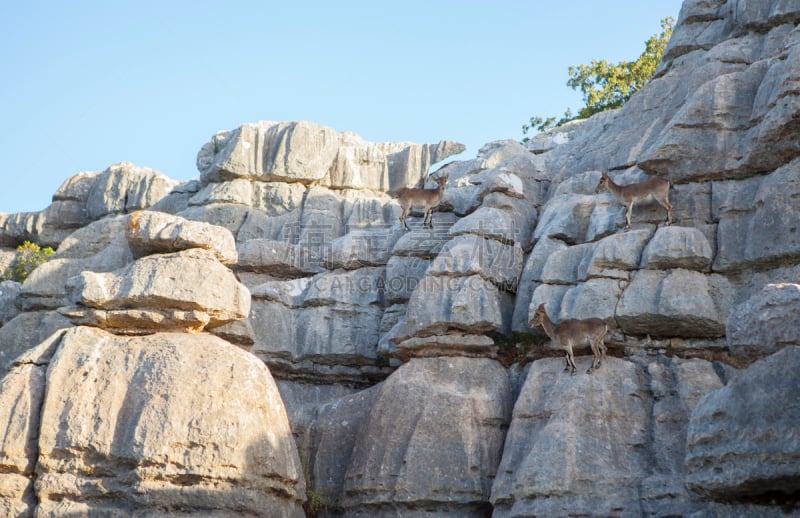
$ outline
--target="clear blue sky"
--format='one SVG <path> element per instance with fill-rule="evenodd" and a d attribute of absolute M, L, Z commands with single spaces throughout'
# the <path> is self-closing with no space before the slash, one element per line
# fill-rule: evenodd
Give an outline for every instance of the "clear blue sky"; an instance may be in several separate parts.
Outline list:
<path fill-rule="evenodd" d="M 680 0 L 565 0 L 556 2 L 512 0 L 310 1 L 62 1 L 1 1 L 0 7 L 0 137 L 3 147 L 0 213 L 43 210 L 64 180 L 81 171 L 100 171 L 121 160 L 153 168 L 178 181 L 197 177 L 195 154 L 216 131 L 260 120 L 306 120 L 327 125 L 338 131 L 352 131 L 371 141 L 406 141 L 430 143 L 449 138 L 469 147 L 460 158 L 473 158 L 480 146 L 495 139 L 522 139 L 521 125 L 532 115 L 560 116 L 568 106 L 574 111 L 582 105 L 580 94 L 566 87 L 567 67 L 600 58 L 616 61 L 638 57 L 648 37 L 660 31 L 660 19 L 679 16 Z"/>

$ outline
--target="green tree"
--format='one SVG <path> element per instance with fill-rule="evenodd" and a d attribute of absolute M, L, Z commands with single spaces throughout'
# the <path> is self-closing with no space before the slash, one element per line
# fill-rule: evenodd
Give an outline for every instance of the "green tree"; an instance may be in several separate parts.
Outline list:
<path fill-rule="evenodd" d="M 23 282 L 34 269 L 49 259 L 54 254 L 54 250 L 49 247 L 41 248 L 37 245 L 26 240 L 23 244 L 17 247 L 15 257 L 11 265 L 2 277 L 2 280 L 13 280 L 19 282 Z"/>
<path fill-rule="evenodd" d="M 570 66 L 568 70 L 569 76 L 567 86 L 582 93 L 585 105 L 575 116 L 568 108 L 562 118 L 534 116 L 522 128 L 525 135 L 531 130 L 544 131 L 577 119 L 584 119 L 602 111 L 620 108 L 633 94 L 644 86 L 654 74 L 663 54 L 672 32 L 675 21 L 671 16 L 661 20 L 661 33 L 651 36 L 645 43 L 645 51 L 634 61 L 622 61 L 614 65 L 605 60 L 594 59 L 587 65 Z"/>

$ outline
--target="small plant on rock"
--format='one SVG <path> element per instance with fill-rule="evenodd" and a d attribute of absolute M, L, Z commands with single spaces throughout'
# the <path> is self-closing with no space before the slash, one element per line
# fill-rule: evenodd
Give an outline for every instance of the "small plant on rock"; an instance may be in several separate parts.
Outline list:
<path fill-rule="evenodd" d="M 543 344 L 548 340 L 547 338 L 529 333 L 518 332 L 514 332 L 509 336 L 499 334 L 493 338 L 498 348 L 498 361 L 505 367 L 509 367 L 515 363 L 523 366 L 530 361 L 528 354 L 535 346 L 539 346 Z"/>
<path fill-rule="evenodd" d="M 42 248 L 38 245 L 29 241 L 25 241 L 22 245 L 18 246 L 16 250 L 16 255 L 11 265 L 2 276 L 2 280 L 12 280 L 22 283 L 27 278 L 34 269 L 48 260 L 54 254 L 54 250 L 50 247 L 46 247 Z"/>

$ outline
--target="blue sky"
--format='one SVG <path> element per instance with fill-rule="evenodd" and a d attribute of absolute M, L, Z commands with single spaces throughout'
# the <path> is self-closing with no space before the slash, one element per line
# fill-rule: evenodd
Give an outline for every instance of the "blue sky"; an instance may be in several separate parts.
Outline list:
<path fill-rule="evenodd" d="M 462 142 L 469 148 L 459 158 L 473 158 L 482 144 L 499 139 L 522 139 L 521 125 L 532 115 L 560 116 L 568 106 L 575 112 L 582 104 L 580 94 L 566 87 L 567 68 L 599 57 L 614 61 L 636 59 L 648 37 L 660 31 L 660 19 L 679 16 L 680 0 L 602 2 L 597 0 L 529 1 L 412 0 L 401 2 L 351 1 L 272 2 L 268 1 L 40 1 L 0 2 L 0 137 L 3 149 L 0 213 L 43 210 L 64 180 L 80 171 L 101 171 L 115 162 L 128 161 L 155 169 L 178 181 L 197 177 L 195 154 L 216 131 L 260 120 L 306 120 L 327 125 L 338 131 L 352 131 L 371 141 L 405 141 L 431 143 L 446 139 Z"/>

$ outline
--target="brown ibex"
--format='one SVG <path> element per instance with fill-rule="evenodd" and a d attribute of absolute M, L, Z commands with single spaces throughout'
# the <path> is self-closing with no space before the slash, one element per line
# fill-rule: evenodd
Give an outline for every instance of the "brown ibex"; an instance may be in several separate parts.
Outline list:
<path fill-rule="evenodd" d="M 428 224 L 432 229 L 432 210 L 441 202 L 448 176 L 446 174 L 433 179 L 439 187 L 433 189 L 417 188 L 404 188 L 399 190 L 397 194 L 398 200 L 402 210 L 400 218 L 399 218 L 405 231 L 411 230 L 406 224 L 405 220 L 411 208 L 424 208 L 423 226 L 426 226 L 426 219 L 429 223 Z"/>
<path fill-rule="evenodd" d="M 570 319 L 554 324 L 547 314 L 545 304 L 540 304 L 535 311 L 531 327 L 541 326 L 549 338 L 558 346 L 566 350 L 565 369 L 573 375 L 576 369 L 573 352 L 573 346 L 580 346 L 588 344 L 594 356 L 591 367 L 586 372 L 590 373 L 600 366 L 603 356 L 608 352 L 603 340 L 608 330 L 606 322 L 598 318 L 592 318 L 580 320 Z"/>
<path fill-rule="evenodd" d="M 666 224 L 671 226 L 672 220 L 672 206 L 668 200 L 670 186 L 670 182 L 666 179 L 655 177 L 647 179 L 641 182 L 627 185 L 619 185 L 613 182 L 608 175 L 607 172 L 603 172 L 601 179 L 595 192 L 599 193 L 604 189 L 608 189 L 621 203 L 627 207 L 626 220 L 626 229 L 631 228 L 631 214 L 633 205 L 650 199 L 654 199 L 663 207 L 667 210 L 667 217 Z"/>

